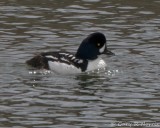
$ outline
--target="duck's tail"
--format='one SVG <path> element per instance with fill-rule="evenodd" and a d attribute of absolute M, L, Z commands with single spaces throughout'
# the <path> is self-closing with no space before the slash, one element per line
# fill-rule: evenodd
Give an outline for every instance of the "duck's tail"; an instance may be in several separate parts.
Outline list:
<path fill-rule="evenodd" d="M 45 57 L 41 55 L 38 55 L 34 57 L 29 60 L 26 61 L 27 64 L 32 67 L 39 69 L 45 69 L 49 70 L 48 61 Z"/>

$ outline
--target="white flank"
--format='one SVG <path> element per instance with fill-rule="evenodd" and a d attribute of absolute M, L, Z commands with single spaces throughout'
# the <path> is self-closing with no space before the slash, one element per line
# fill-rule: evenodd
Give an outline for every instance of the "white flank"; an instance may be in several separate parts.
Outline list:
<path fill-rule="evenodd" d="M 65 63 L 61 63 L 56 61 L 48 61 L 49 66 L 51 71 L 53 71 L 60 74 L 72 74 L 81 73 L 81 68 L 78 68 L 71 64 L 71 65 Z M 93 71 L 94 70 L 98 69 L 102 69 L 106 67 L 107 65 L 105 62 L 102 58 L 98 58 L 98 59 L 91 61 L 90 59 L 88 63 L 87 70 L 85 72 Z M 84 61 L 82 60 L 78 60 L 78 63 L 82 63 Z M 49 56 L 49 58 L 52 58 L 52 56 Z"/>
<path fill-rule="evenodd" d="M 106 46 L 104 45 L 103 47 L 99 49 L 100 53 L 103 53 L 105 49 Z"/>
<path fill-rule="evenodd" d="M 49 61 L 48 63 L 51 70 L 57 73 L 62 74 L 70 74 L 81 73 L 81 69 L 79 67 L 79 69 L 72 65 L 69 65 L 65 63 L 55 62 Z"/>

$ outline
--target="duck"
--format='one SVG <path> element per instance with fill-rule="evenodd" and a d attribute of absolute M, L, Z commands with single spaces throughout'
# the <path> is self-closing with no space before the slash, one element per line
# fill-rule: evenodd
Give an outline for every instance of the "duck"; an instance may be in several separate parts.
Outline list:
<path fill-rule="evenodd" d="M 104 34 L 100 32 L 94 32 L 87 36 L 81 43 L 75 54 L 73 53 L 61 51 L 57 52 L 43 52 L 37 55 L 26 61 L 27 65 L 37 69 L 44 69 L 52 71 L 59 74 L 66 74 L 81 73 L 86 72 L 93 71 L 97 69 L 101 69 L 106 67 L 107 66 L 106 62 L 102 59 L 100 55 L 104 54 L 107 55 L 114 55 L 114 53 L 107 49 L 107 42 L 106 38 Z"/>

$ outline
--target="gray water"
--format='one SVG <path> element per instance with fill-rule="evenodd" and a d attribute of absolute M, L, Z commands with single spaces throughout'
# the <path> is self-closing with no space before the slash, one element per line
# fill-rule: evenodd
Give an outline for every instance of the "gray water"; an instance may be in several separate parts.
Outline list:
<path fill-rule="evenodd" d="M 86 128 L 131 127 L 160 127 L 160 36 L 160 1 L 158 0 L 82 0 L 70 0 L 66 1 L 62 0 L 1 0 L 0 3 L 0 128 Z M 47 51 L 55 51 L 64 50 L 75 53 L 83 38 L 91 33 L 97 31 L 104 33 L 107 37 L 109 49 L 113 51 L 116 55 L 112 57 L 104 57 L 108 65 L 106 71 L 84 74 L 77 74 L 68 76 L 40 71 L 33 72 L 26 66 L 25 61 L 32 57 L 36 53 Z"/>

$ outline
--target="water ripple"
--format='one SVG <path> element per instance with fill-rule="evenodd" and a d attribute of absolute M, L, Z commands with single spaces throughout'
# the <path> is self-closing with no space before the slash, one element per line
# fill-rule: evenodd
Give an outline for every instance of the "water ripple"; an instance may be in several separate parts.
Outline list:
<path fill-rule="evenodd" d="M 0 93 L 0 127 L 25 128 L 29 127 L 34 128 L 55 128 L 59 127 L 64 128 L 101 127 L 116 127 L 118 122 L 133 123 L 137 121 L 141 122 L 159 122 L 160 117 L 159 112 L 160 103 L 159 102 L 160 64 L 159 58 L 160 54 L 159 37 L 160 34 L 159 29 L 160 24 L 159 11 L 159 1 L 155 0 L 151 1 L 109 1 L 95 0 L 57 1 L 53 0 L 45 1 L 41 0 L 37 1 L 25 0 L 18 1 L 12 0 L 9 1 L 3 0 L 0 3 L 0 16 L 1 20 L 0 37 L 0 79 L 1 86 Z M 76 52 L 78 46 L 86 36 L 95 31 L 103 32 L 107 38 L 108 48 L 112 50 L 116 55 L 113 57 L 102 56 L 107 63 L 108 67 L 102 70 L 81 74 L 77 74 L 68 76 L 56 74 L 52 72 L 44 70 L 31 70 L 26 66 L 25 61 L 32 57 L 36 53 L 47 51 L 55 51 L 64 50 L 72 52 Z"/>

